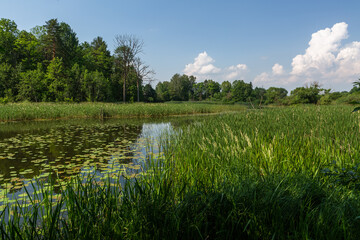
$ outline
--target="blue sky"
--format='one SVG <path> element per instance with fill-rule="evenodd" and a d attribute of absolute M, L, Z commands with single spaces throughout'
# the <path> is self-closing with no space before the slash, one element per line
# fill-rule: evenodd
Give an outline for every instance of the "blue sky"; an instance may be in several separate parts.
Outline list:
<path fill-rule="evenodd" d="M 69 24 L 77 34 L 80 42 L 86 41 L 91 42 L 94 37 L 101 36 L 107 42 L 110 50 L 114 49 L 114 37 L 118 34 L 133 34 L 145 41 L 143 60 L 155 70 L 157 81 L 167 81 L 176 73 L 183 73 L 195 75 L 199 81 L 209 78 L 218 81 L 242 79 L 246 82 L 251 82 L 256 86 L 264 87 L 275 86 L 290 90 L 318 80 L 325 88 L 331 88 L 335 91 L 350 90 L 354 81 L 360 78 L 360 0 L 349 1 L 315 0 L 310 1 L 280 0 L 225 1 L 205 0 L 182 1 L 164 0 L 126 0 L 122 1 L 106 0 L 32 0 L 1 0 L 0 17 L 14 20 L 20 30 L 28 30 L 37 25 L 43 25 L 48 19 L 55 18 Z"/>

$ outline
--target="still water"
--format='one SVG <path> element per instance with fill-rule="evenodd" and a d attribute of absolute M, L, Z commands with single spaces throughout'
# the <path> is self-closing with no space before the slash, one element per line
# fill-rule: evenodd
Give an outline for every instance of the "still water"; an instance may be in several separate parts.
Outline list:
<path fill-rule="evenodd" d="M 149 159 L 160 158 L 163 154 L 159 144 L 164 133 L 169 133 L 182 126 L 188 124 L 196 119 L 195 117 L 172 118 L 152 120 L 125 119 L 91 120 L 87 119 L 69 120 L 20 122 L 0 124 L 0 206 L 15 198 L 20 198 L 26 195 L 24 188 L 31 191 L 36 191 L 36 183 L 41 180 L 46 182 L 50 179 L 56 182 L 55 186 L 60 187 L 65 185 L 67 181 L 76 176 L 82 176 L 95 171 L 97 176 L 114 175 L 119 176 L 119 171 L 125 178 L 132 178 L 144 172 L 146 163 Z"/>

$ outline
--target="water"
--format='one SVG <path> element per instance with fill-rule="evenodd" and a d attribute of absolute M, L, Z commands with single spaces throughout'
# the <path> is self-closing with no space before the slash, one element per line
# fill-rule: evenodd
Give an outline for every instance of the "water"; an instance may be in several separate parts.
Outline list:
<path fill-rule="evenodd" d="M 0 124 L 0 206 L 5 204 L 15 198 L 18 199 L 26 196 L 25 188 L 31 192 L 37 191 L 39 181 L 45 182 L 43 186 L 48 186 L 46 182 L 50 179 L 55 182 L 55 186 L 60 188 L 65 185 L 67 181 L 79 174 L 84 177 L 94 171 L 99 178 L 105 175 L 113 176 L 113 180 L 118 180 L 119 172 L 126 178 L 132 178 L 143 172 L 147 161 L 151 158 L 159 158 L 163 154 L 159 144 L 159 139 L 164 132 L 169 132 L 195 119 L 191 118 L 174 118 L 154 120 L 138 120 L 134 119 L 126 120 L 112 119 L 103 121 L 99 120 L 74 120 L 38 121 Z"/>

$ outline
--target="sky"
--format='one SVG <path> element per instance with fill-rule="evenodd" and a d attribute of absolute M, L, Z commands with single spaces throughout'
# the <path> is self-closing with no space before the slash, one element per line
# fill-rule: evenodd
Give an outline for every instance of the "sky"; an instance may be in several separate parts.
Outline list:
<path fill-rule="evenodd" d="M 354 0 L 301 0 L 236 0 L 185 0 L 179 1 L 169 0 L 20 0 L 0 0 L 0 18 L 7 18 L 15 21 L 19 30 L 29 30 L 38 25 L 43 25 L 50 19 L 55 18 L 70 25 L 77 34 L 80 42 L 90 42 L 99 35 L 106 41 L 110 50 L 114 50 L 114 39 L 116 35 L 131 34 L 144 41 L 143 53 L 140 57 L 156 72 L 154 84 L 160 81 L 169 81 L 174 74 L 178 73 L 196 76 L 198 83 L 210 78 L 218 82 L 240 80 L 252 82 L 253 86 L 268 88 L 272 86 L 285 88 L 290 91 L 297 87 L 306 86 L 317 80 L 324 88 L 334 91 L 349 91 L 352 87 L 352 83 L 360 78 L 360 0 Z"/>

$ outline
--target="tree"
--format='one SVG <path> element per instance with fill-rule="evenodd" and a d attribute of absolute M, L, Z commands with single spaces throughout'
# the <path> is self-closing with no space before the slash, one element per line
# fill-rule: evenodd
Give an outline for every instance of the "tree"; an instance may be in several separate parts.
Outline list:
<path fill-rule="evenodd" d="M 219 83 L 214 81 L 210 79 L 204 81 L 205 90 L 205 94 L 206 98 L 210 98 L 214 97 L 215 94 L 220 92 L 221 88 Z"/>
<path fill-rule="evenodd" d="M 199 82 L 201 83 L 195 83 L 193 86 L 193 96 L 192 94 L 193 100 L 197 100 L 200 101 L 205 99 L 205 87 L 203 82 Z"/>
<path fill-rule="evenodd" d="M 228 81 L 224 81 L 223 83 L 222 81 L 221 88 L 221 94 L 224 102 L 225 101 L 230 101 L 232 96 L 231 95 L 231 90 L 232 86 L 230 82 Z"/>
<path fill-rule="evenodd" d="M 44 74 L 41 63 L 38 63 L 37 68 L 38 69 L 33 70 L 29 70 L 25 72 L 20 73 L 19 91 L 18 96 L 17 95 L 18 100 L 24 100 L 33 101 L 37 102 L 42 100 L 42 96 L 46 90 L 46 87 L 44 83 Z"/>
<path fill-rule="evenodd" d="M 46 100 L 59 101 L 64 101 L 64 96 L 65 90 L 67 87 L 66 81 L 66 77 L 63 70 L 63 64 L 62 59 L 55 57 L 50 63 L 47 69 L 46 76 L 45 74 L 46 85 L 48 89 L 48 93 L 46 97 Z"/>
<path fill-rule="evenodd" d="M 141 83 L 145 80 L 149 81 L 148 85 L 149 84 L 150 84 L 153 79 L 152 77 L 155 73 L 149 66 L 144 64 L 141 59 L 137 57 L 134 62 L 134 68 L 137 74 L 137 101 L 140 102 L 140 89 Z"/>
<path fill-rule="evenodd" d="M 259 104 L 263 103 L 266 99 L 266 89 L 257 87 L 255 87 L 255 89 L 253 91 L 253 97 L 255 101 Z"/>
<path fill-rule="evenodd" d="M 41 44 L 34 34 L 25 31 L 21 31 L 18 37 L 15 42 L 15 49 L 17 53 L 18 58 L 18 62 L 21 62 L 23 71 L 29 70 L 33 70 L 37 68 L 38 63 L 40 63 L 44 61 L 43 55 L 41 49 Z"/>
<path fill-rule="evenodd" d="M 71 99 L 76 102 L 79 102 L 85 99 L 81 88 L 81 84 L 83 75 L 80 67 L 78 63 L 75 63 L 69 72 L 69 74 L 67 82 L 67 86 L 65 94 L 66 99 Z"/>
<path fill-rule="evenodd" d="M 85 65 L 86 69 L 91 70 L 89 71 L 94 71 L 96 70 L 102 72 L 103 74 L 106 78 L 110 78 L 112 73 L 113 61 L 113 57 L 112 57 L 110 52 L 107 48 L 107 45 L 103 38 L 99 36 L 95 38 L 94 38 L 92 42 L 90 44 L 86 42 L 82 43 L 80 47 L 83 57 L 83 65 Z"/>
<path fill-rule="evenodd" d="M 44 48 L 46 59 L 50 61 L 55 59 L 55 57 L 61 57 L 59 56 L 58 56 L 60 52 L 62 47 L 61 40 L 61 35 L 60 31 L 61 31 L 60 25 L 57 19 L 49 19 L 44 26 L 46 34 L 44 36 L 42 40 L 43 40 Z"/>
<path fill-rule="evenodd" d="M 282 99 L 283 99 L 287 96 L 288 92 L 287 90 L 283 88 L 271 87 L 268 89 L 267 90 L 265 95 L 266 99 L 266 100 L 265 104 L 280 103 Z"/>
<path fill-rule="evenodd" d="M 84 92 L 86 96 L 86 100 L 94 102 L 95 101 L 106 101 L 109 90 L 108 92 L 108 85 L 109 87 L 108 79 L 106 79 L 102 73 L 103 72 L 95 71 L 91 72 L 87 70 L 86 69 L 83 76 L 82 87 Z"/>
<path fill-rule="evenodd" d="M 149 83 L 144 86 L 143 94 L 144 96 L 144 101 L 147 102 L 152 102 L 156 101 L 157 97 L 156 95 L 156 91 L 152 88 L 151 83 L 150 85 Z"/>
<path fill-rule="evenodd" d="M 143 41 L 139 40 L 139 39 L 132 35 L 117 35 L 115 38 L 116 47 L 115 52 L 115 57 L 117 65 L 122 67 L 120 69 L 123 82 L 123 102 L 126 103 L 126 83 L 131 72 L 134 68 L 135 61 L 137 61 L 138 56 L 142 51 L 143 45 Z"/>
<path fill-rule="evenodd" d="M 170 90 L 171 100 L 180 101 L 188 101 L 190 96 L 193 94 L 193 86 L 195 83 L 196 78 L 193 76 L 188 76 L 184 74 L 183 75 L 177 74 L 176 74 L 171 78 L 170 83 Z"/>
<path fill-rule="evenodd" d="M 237 102 L 244 102 L 248 101 L 252 94 L 253 89 L 252 88 L 252 83 L 246 83 L 242 80 L 235 80 L 232 85 L 232 96 L 234 101 Z"/>
<path fill-rule="evenodd" d="M 59 25 L 59 36 L 60 54 L 59 52 L 60 57 L 62 57 L 64 65 L 68 67 L 72 66 L 73 64 L 77 62 L 79 43 L 78 39 L 75 32 L 72 29 L 67 23 L 61 22 Z"/>
<path fill-rule="evenodd" d="M 170 82 L 166 81 L 162 82 L 159 82 L 156 86 L 157 101 L 158 100 L 163 102 L 172 100 L 171 99 L 170 92 Z"/>
<path fill-rule="evenodd" d="M 11 65 L 7 63 L 1 63 L 0 66 L 0 97 L 4 97 L 8 94 L 6 94 L 11 87 L 12 87 L 12 70 L 13 72 Z"/>
<path fill-rule="evenodd" d="M 310 86 L 303 87 L 299 87 L 291 91 L 290 98 L 290 104 L 298 104 L 311 103 L 316 104 L 320 98 L 321 97 L 319 94 L 321 90 L 319 85 L 317 82 L 313 82 Z"/>
<path fill-rule="evenodd" d="M 0 63 L 7 63 L 14 67 L 17 65 L 17 56 L 15 50 L 15 42 L 17 38 L 19 33 L 15 22 L 8 19 L 2 18 L 0 20 Z"/>

